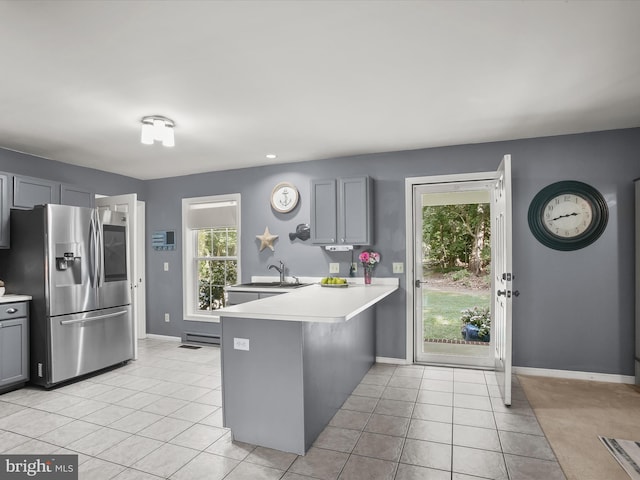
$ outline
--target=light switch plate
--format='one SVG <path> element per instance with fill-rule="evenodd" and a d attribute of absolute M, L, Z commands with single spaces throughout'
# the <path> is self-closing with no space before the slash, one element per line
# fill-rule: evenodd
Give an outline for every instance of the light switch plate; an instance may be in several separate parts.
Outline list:
<path fill-rule="evenodd" d="M 164 321 L 166 322 L 170 322 L 170 315 L 169 313 L 165 313 L 164 316 Z"/>
<path fill-rule="evenodd" d="M 330 263 L 329 266 L 329 273 L 339 273 L 340 269 L 339 268 L 339 263 Z"/>
<path fill-rule="evenodd" d="M 249 339 L 243 338 L 234 337 L 234 349 L 236 350 L 249 351 L 250 341 Z"/>
<path fill-rule="evenodd" d="M 168 262 L 164 262 L 164 271 L 169 271 L 169 264 Z"/>
<path fill-rule="evenodd" d="M 401 262 L 395 262 L 392 264 L 393 268 L 393 273 L 401 274 L 404 273 L 404 264 Z"/>

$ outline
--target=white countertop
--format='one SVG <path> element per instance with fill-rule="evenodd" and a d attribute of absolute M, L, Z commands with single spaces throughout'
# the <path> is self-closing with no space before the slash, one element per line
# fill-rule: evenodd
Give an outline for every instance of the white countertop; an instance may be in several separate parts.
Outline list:
<path fill-rule="evenodd" d="M 21 302 L 25 301 L 29 301 L 33 298 L 32 297 L 28 295 L 6 294 L 2 296 L 0 296 L 0 304 L 4 303 Z"/>
<path fill-rule="evenodd" d="M 370 285 L 356 284 L 350 283 L 348 287 L 325 287 L 315 284 L 295 289 L 288 293 L 224 308 L 217 311 L 221 318 L 232 317 L 290 321 L 334 323 L 347 321 L 392 293 L 398 289 L 399 279 L 378 279 L 379 283 Z"/>

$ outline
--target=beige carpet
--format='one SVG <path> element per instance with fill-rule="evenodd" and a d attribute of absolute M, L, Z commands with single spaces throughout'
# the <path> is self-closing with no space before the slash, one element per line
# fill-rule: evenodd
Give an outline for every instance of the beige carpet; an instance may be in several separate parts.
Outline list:
<path fill-rule="evenodd" d="M 629 480 L 629 477 L 599 440 L 598 435 L 622 439 L 640 440 L 640 388 L 632 385 L 518 375 L 520 382 L 545 434 L 549 441 L 568 480 Z"/>

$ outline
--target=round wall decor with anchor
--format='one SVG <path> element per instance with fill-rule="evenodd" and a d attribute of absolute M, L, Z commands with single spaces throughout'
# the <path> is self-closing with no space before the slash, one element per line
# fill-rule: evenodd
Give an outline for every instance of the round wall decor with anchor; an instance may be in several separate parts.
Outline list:
<path fill-rule="evenodd" d="M 292 211 L 296 206 L 299 200 L 299 193 L 297 189 L 293 184 L 286 182 L 281 182 L 274 187 L 271 194 L 271 205 L 274 210 L 280 213 L 287 213 Z"/>
<path fill-rule="evenodd" d="M 608 206 L 602 194 L 592 186 L 578 181 L 567 180 L 551 184 L 539 191 L 533 199 L 528 209 L 528 222 L 531 231 L 538 241 L 550 248 L 562 251 L 569 251 L 581 249 L 596 241 L 605 230 L 608 220 Z"/>

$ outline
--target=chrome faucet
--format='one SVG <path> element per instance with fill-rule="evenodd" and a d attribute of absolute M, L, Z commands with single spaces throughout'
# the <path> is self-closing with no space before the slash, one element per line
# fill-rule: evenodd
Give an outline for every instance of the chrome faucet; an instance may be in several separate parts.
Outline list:
<path fill-rule="evenodd" d="M 278 271 L 280 275 L 280 282 L 281 284 L 285 283 L 285 266 L 283 262 L 279 261 L 280 266 L 274 265 L 275 264 L 269 265 L 268 269 L 274 269 Z"/>

